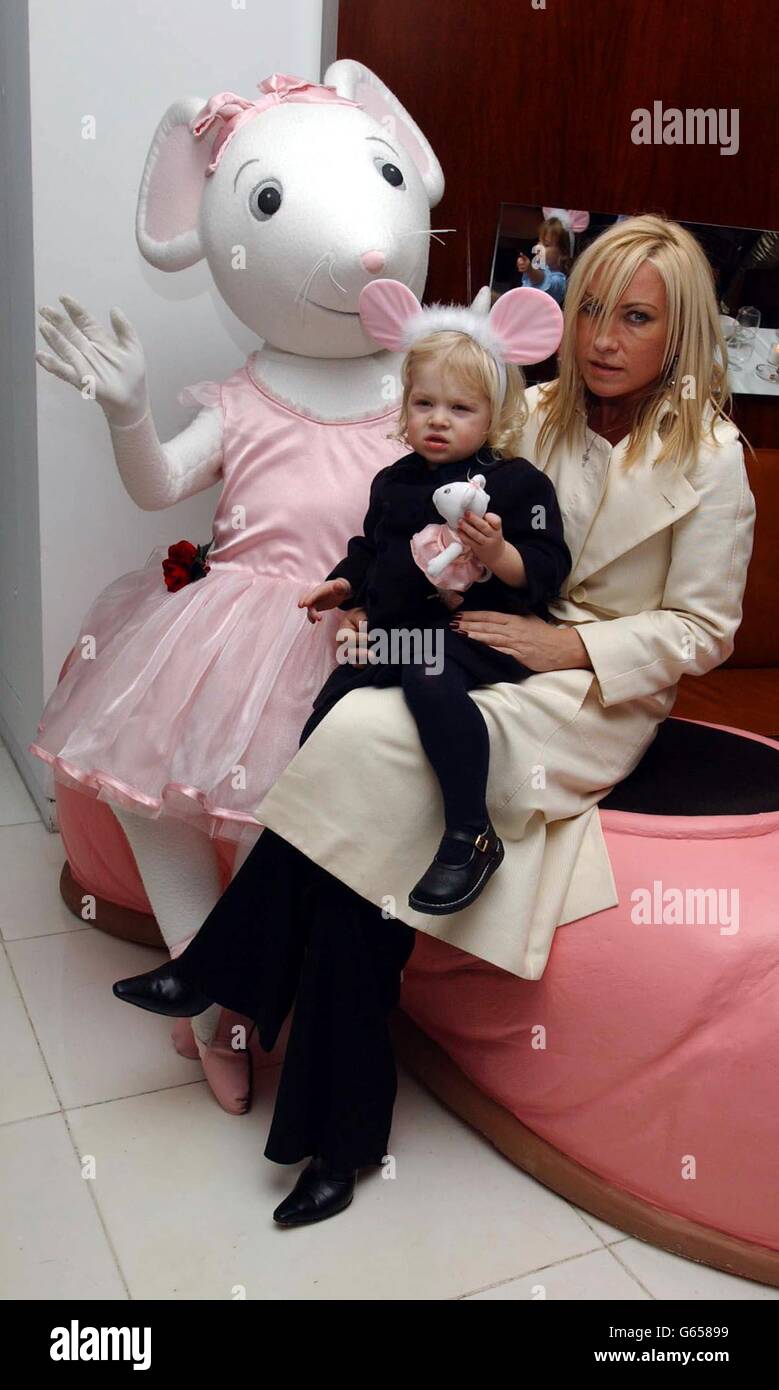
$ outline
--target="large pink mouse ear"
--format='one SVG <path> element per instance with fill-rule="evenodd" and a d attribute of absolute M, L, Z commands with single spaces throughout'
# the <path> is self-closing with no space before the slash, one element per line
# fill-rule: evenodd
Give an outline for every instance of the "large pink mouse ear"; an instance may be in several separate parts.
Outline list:
<path fill-rule="evenodd" d="M 575 233 L 581 232 L 589 226 L 590 216 L 587 211 L 568 210 L 568 216 L 571 230 Z"/>
<path fill-rule="evenodd" d="M 588 211 L 570 210 L 548 207 L 543 207 L 544 218 L 558 217 L 570 231 L 576 233 L 584 230 L 589 226 L 590 216 Z"/>
<path fill-rule="evenodd" d="M 361 325 L 365 332 L 380 345 L 397 351 L 405 347 L 405 329 L 410 319 L 421 311 L 421 306 L 413 292 L 404 283 L 391 279 L 377 279 L 366 285 L 359 294 L 358 307 Z"/>
<path fill-rule="evenodd" d="M 488 327 L 500 342 L 505 361 L 526 365 L 542 361 L 554 352 L 559 345 L 563 330 L 563 315 L 556 301 L 543 291 L 528 287 L 511 289 L 499 298 L 489 313 Z"/>

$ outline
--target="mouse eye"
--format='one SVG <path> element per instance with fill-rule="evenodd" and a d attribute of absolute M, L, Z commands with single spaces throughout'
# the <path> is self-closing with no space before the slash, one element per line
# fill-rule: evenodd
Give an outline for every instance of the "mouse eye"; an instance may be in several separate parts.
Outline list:
<path fill-rule="evenodd" d="M 249 199 L 249 205 L 252 215 L 259 221 L 265 221 L 272 217 L 278 210 L 282 202 L 282 189 L 280 183 L 274 179 L 264 181 L 252 190 Z"/>
<path fill-rule="evenodd" d="M 401 170 L 393 164 L 387 161 L 381 156 L 374 157 L 374 163 L 384 179 L 390 184 L 395 187 L 402 188 L 406 187 Z"/>

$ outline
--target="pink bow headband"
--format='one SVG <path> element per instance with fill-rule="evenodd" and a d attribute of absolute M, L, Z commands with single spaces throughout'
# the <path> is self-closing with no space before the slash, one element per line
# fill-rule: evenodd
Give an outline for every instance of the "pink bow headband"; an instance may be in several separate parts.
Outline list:
<path fill-rule="evenodd" d="M 366 333 L 383 347 L 405 352 L 417 341 L 435 332 L 453 330 L 467 334 L 491 354 L 496 364 L 504 399 L 507 385 L 506 363 L 529 364 L 542 361 L 558 348 L 563 329 L 563 315 L 557 303 L 545 292 L 530 287 L 513 289 L 501 295 L 487 315 L 467 306 L 435 304 L 424 309 L 408 286 L 393 279 L 376 279 L 362 289 L 358 302 L 361 325 Z"/>
<path fill-rule="evenodd" d="M 247 122 L 271 107 L 286 101 L 305 103 L 321 103 L 328 102 L 362 108 L 362 104 L 340 96 L 334 87 L 311 83 L 301 78 L 275 72 L 257 85 L 265 95 L 253 102 L 227 90 L 212 96 L 188 127 L 194 136 L 200 137 L 218 120 L 224 124 L 215 137 L 211 152 L 211 160 L 205 172 L 207 177 L 214 173 L 230 140 Z"/>

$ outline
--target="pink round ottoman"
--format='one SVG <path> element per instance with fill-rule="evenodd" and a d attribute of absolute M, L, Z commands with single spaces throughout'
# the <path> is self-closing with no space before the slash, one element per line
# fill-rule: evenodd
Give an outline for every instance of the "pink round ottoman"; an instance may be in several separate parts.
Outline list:
<path fill-rule="evenodd" d="M 543 979 L 528 982 L 420 932 L 406 968 L 394 1034 L 400 1056 L 435 1092 L 521 1166 L 580 1206 L 621 1228 L 673 1251 L 767 1283 L 779 1281 L 779 743 L 715 724 L 666 719 L 637 769 L 599 804 L 619 897 L 618 906 L 558 928 Z"/>

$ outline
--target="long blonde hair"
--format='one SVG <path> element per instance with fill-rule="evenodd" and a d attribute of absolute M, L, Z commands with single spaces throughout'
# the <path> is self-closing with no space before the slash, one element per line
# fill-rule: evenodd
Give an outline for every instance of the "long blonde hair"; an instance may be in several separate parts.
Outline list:
<path fill-rule="evenodd" d="M 525 398 L 525 379 L 520 367 L 506 363 L 506 394 L 503 400 L 498 371 L 493 357 L 470 336 L 457 330 L 439 330 L 416 342 L 404 357 L 401 367 L 403 392 L 397 429 L 388 434 L 387 438 L 397 438 L 407 443 L 408 403 L 416 367 L 430 361 L 439 361 L 450 378 L 487 397 L 490 403 L 490 421 L 486 440 L 496 457 L 513 457 L 518 454 L 521 436 L 528 414 Z"/>
<path fill-rule="evenodd" d="M 606 290 L 595 307 L 596 315 L 608 324 L 619 300 L 637 270 L 647 261 L 654 265 L 666 286 L 667 328 L 661 369 L 657 382 L 636 405 L 623 464 L 628 468 L 643 455 L 656 424 L 659 409 L 666 398 L 672 407 L 659 426 L 663 446 L 654 462 L 659 464 L 672 457 L 680 467 L 694 460 L 707 432 L 715 445 L 714 425 L 719 419 L 733 423 L 728 412 L 732 400 L 727 381 L 727 353 L 721 329 L 713 273 L 699 242 L 679 224 L 660 215 L 646 214 L 615 223 L 595 239 L 578 258 L 570 275 L 565 299 L 564 330 L 558 354 L 559 377 L 541 387 L 540 403 L 544 417 L 537 436 L 539 453 L 549 446 L 551 453 L 562 442 L 574 448 L 582 412 L 586 410 L 586 387 L 576 359 L 576 325 L 583 305 L 591 299 L 587 291 L 596 273 Z"/>

